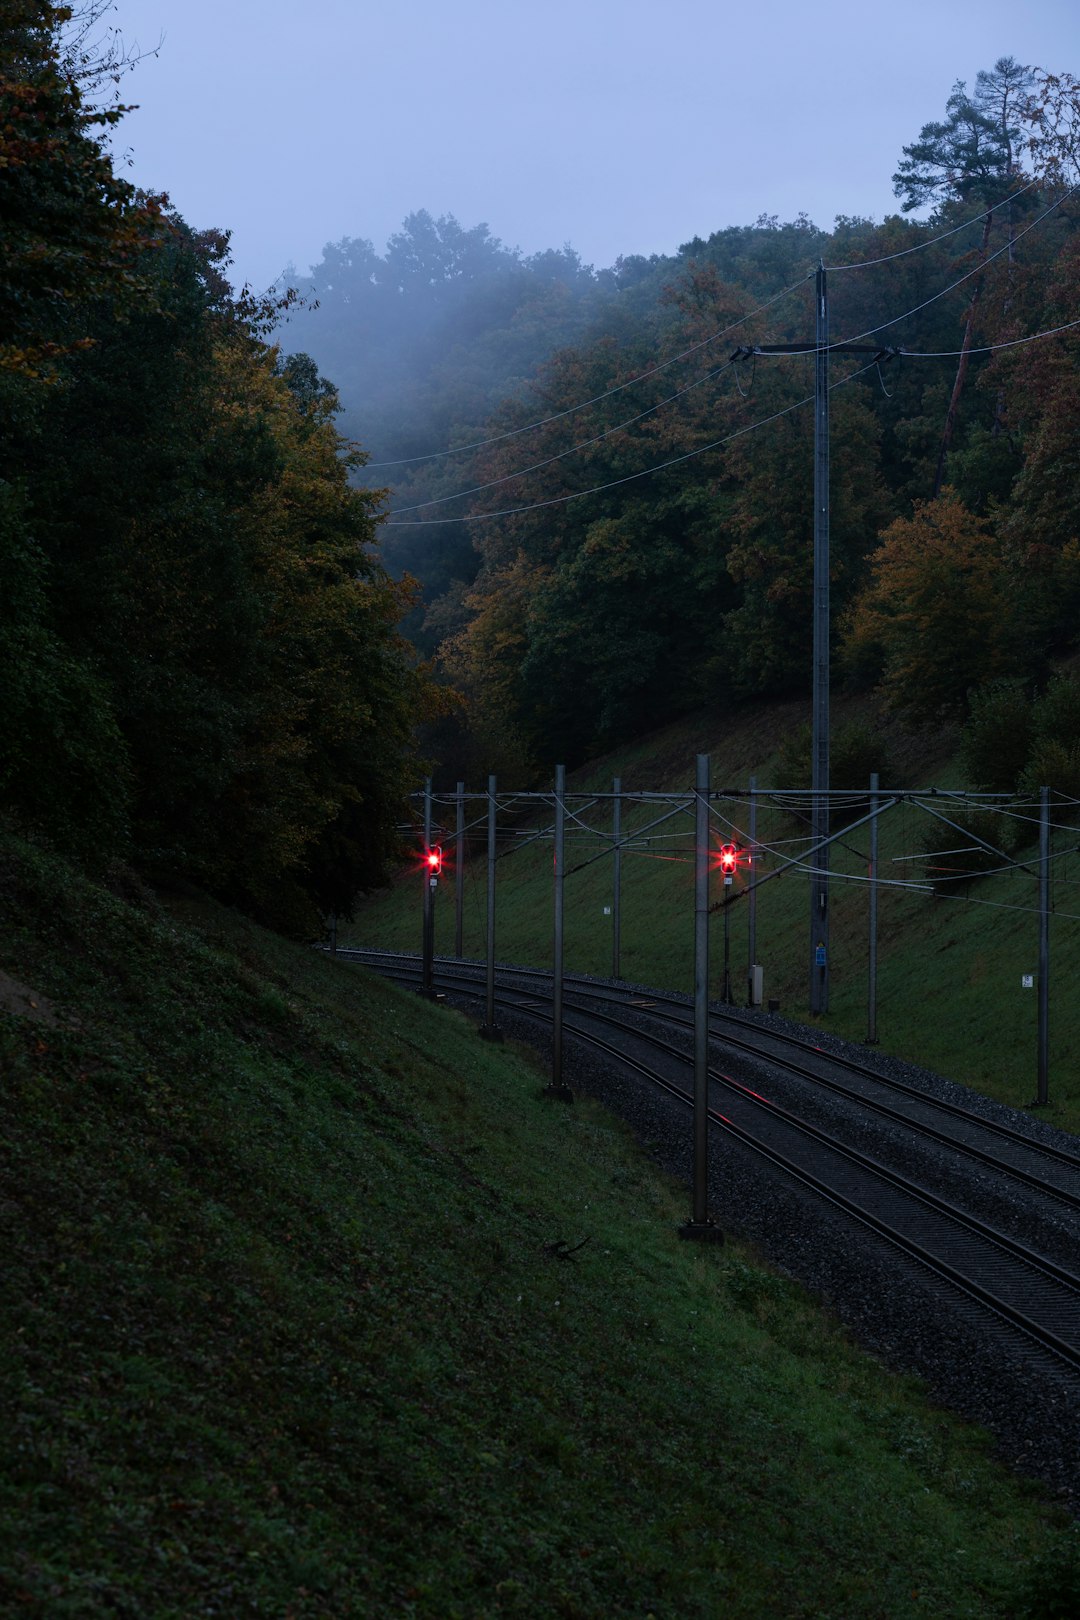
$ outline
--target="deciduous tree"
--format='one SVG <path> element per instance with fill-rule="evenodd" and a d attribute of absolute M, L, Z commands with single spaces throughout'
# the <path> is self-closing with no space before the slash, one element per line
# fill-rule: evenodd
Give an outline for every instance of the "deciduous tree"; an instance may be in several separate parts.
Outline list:
<path fill-rule="evenodd" d="M 156 237 L 161 200 L 144 197 L 114 173 L 110 159 L 92 133 L 116 123 L 123 108 L 85 109 L 76 79 L 61 61 L 55 32 L 71 10 L 43 0 L 8 0 L 0 25 L 0 211 L 4 232 L 4 250 L 0 260 L 0 370 L 31 377 L 52 376 L 60 359 L 92 342 L 86 322 L 92 302 L 128 303 L 147 288 L 137 268 Z"/>
<path fill-rule="evenodd" d="M 1009 577 L 1003 553 L 986 521 L 972 515 L 948 489 L 936 501 L 917 503 L 911 517 L 897 519 L 884 531 L 879 548 L 871 555 L 871 579 L 857 600 L 847 626 L 847 659 L 879 664 L 882 691 L 893 708 L 914 723 L 928 723 L 964 713 L 969 691 L 995 676 L 1013 673 L 1017 654 L 1009 608 Z"/>

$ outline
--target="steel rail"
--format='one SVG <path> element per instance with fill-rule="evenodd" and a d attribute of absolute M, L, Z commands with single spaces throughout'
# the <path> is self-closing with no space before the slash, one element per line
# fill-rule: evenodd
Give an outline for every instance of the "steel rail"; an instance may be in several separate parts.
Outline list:
<path fill-rule="evenodd" d="M 733 1139 L 870 1230 L 1074 1370 L 1080 1371 L 1080 1343 L 1074 1344 L 1061 1335 L 883 1218 L 717 1109 L 709 1107 L 709 1120 Z M 1069 1303 L 1080 1307 L 1080 1277 L 857 1150 L 851 1148 L 718 1071 L 710 1070 L 710 1079 L 749 1104 L 823 1146 L 864 1173 L 886 1183 L 955 1226 L 959 1226 L 996 1251 L 1066 1291 Z M 564 1029 L 617 1063 L 634 1071 L 687 1107 L 693 1102 L 688 1092 L 631 1054 L 570 1020 L 564 1020 Z M 641 1030 L 627 1030 L 609 1015 L 578 1009 L 592 1020 L 617 1025 L 622 1033 L 666 1052 L 686 1064 L 686 1054 Z M 525 1000 L 504 999 L 504 1006 L 538 1022 L 550 1023 L 552 1015 L 534 995 L 524 991 Z M 412 980 L 417 971 L 411 960 L 403 957 L 389 976 Z M 467 995 L 476 996 L 477 988 L 462 975 Z"/>
<path fill-rule="evenodd" d="M 889 1104 L 862 1095 L 836 1078 L 810 1071 L 768 1050 L 769 1045 L 787 1046 L 879 1086 L 890 1092 L 1058 1166 L 1080 1173 L 1080 1153 L 1040 1140 L 947 1099 L 936 1096 L 847 1056 L 827 1052 L 815 1043 L 784 1031 L 757 1028 L 733 1013 L 710 1008 L 710 1029 L 717 1039 L 761 1061 L 775 1064 L 800 1078 L 831 1091 L 988 1165 L 1055 1199 L 1080 1208 L 1080 1189 L 1074 1193 L 936 1128 L 891 1108 Z M 566 993 L 624 1007 L 692 1030 L 692 1013 L 688 1004 L 660 991 L 622 991 L 573 974 L 565 976 Z M 545 970 L 510 966 L 498 968 L 501 976 L 545 980 Z M 409 954 L 339 950 L 339 956 L 409 960 Z M 465 979 L 473 963 L 441 959 L 440 971 L 451 971 Z M 640 1003 L 645 994 L 651 1004 L 647 1010 Z M 723 1026 L 732 1026 L 741 1032 L 742 1039 Z"/>
<path fill-rule="evenodd" d="M 714 1108 L 709 1108 L 709 1119 L 738 1142 L 845 1213 L 975 1301 L 1073 1369 L 1080 1372 L 1080 1348 L 983 1283 L 887 1220 L 785 1153 Z M 941 1197 L 785 1110 L 734 1079 L 711 1069 L 710 1078 L 748 1105 L 822 1146 L 879 1184 L 885 1184 L 948 1223 L 944 1231 L 960 1227 L 990 1249 L 1065 1291 L 1067 1307 L 1074 1310 L 1080 1300 L 1080 1277 Z M 691 1095 L 650 1066 L 573 1021 L 562 1021 L 566 1031 L 625 1067 L 634 1070 L 688 1107 Z M 685 1065 L 688 1056 L 649 1032 L 628 1029 L 609 1014 L 578 1008 L 590 1021 L 616 1025 L 622 1035 L 663 1051 Z M 511 992 L 504 1005 L 538 1022 L 551 1022 L 552 1014 L 533 991 Z M 415 959 L 401 954 L 391 977 L 416 978 Z M 444 972 L 443 978 L 460 977 L 466 996 L 478 996 L 478 985 L 465 976 Z"/>

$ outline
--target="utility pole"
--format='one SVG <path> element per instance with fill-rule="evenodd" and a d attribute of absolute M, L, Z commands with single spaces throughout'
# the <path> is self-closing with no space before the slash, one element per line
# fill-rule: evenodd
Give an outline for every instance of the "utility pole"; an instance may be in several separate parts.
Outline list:
<path fill-rule="evenodd" d="M 456 794 L 455 888 L 455 957 L 460 960 L 463 956 L 464 898 L 465 817 L 465 782 L 458 782 Z"/>
<path fill-rule="evenodd" d="M 564 927 L 565 859 L 565 766 L 559 763 L 556 767 L 554 806 L 554 900 L 552 1080 L 545 1090 L 545 1096 L 568 1102 L 573 1102 L 573 1094 L 563 1077 Z"/>
<path fill-rule="evenodd" d="M 830 629 L 830 561 L 828 315 L 826 272 L 821 262 L 816 277 L 816 334 L 815 367 L 813 650 L 812 785 L 812 843 L 817 852 L 811 878 L 810 956 L 810 1011 L 816 1016 L 829 1010 L 829 977 L 828 854 L 819 847 L 829 835 Z"/>
<path fill-rule="evenodd" d="M 692 1217 L 679 1228 L 680 1238 L 716 1243 L 723 1241 L 723 1232 L 708 1215 L 709 1167 L 708 1067 L 709 1047 L 708 985 L 709 977 L 709 897 L 711 854 L 709 832 L 710 762 L 708 754 L 696 756 L 695 814 L 694 959 L 694 1060 L 692 1150 Z"/>
<path fill-rule="evenodd" d="M 622 850 L 621 844 L 622 830 L 621 812 L 622 808 L 621 777 L 614 777 L 613 782 L 613 883 L 612 978 L 618 981 L 621 977 L 621 884 Z"/>
<path fill-rule="evenodd" d="M 482 1037 L 501 1044 L 504 1038 L 495 1020 L 495 913 L 497 788 L 497 777 L 492 773 L 488 778 L 487 804 L 488 810 L 486 921 L 486 1006 L 485 1021 L 479 1032 Z"/>
<path fill-rule="evenodd" d="M 815 362 L 814 404 L 815 408 L 814 456 L 813 601 L 812 779 L 811 840 L 812 849 L 809 945 L 809 1002 L 814 1017 L 829 1010 L 829 917 L 828 856 L 821 848 L 829 834 L 830 633 L 829 360 L 830 353 L 868 354 L 882 359 L 894 357 L 900 350 L 860 344 L 829 344 L 826 266 L 820 261 L 815 280 L 816 321 L 814 341 L 739 348 L 732 359 L 813 354 Z"/>
<path fill-rule="evenodd" d="M 1045 1106 L 1048 1101 L 1049 1037 L 1048 1030 L 1049 996 L 1049 924 L 1050 902 L 1050 789 L 1044 785 L 1040 790 L 1039 901 L 1038 995 L 1038 1042 L 1036 1106 Z"/>

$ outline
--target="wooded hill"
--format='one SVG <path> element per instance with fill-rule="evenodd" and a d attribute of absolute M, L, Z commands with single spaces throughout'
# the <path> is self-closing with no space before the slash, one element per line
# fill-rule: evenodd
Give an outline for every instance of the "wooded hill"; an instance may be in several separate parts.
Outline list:
<path fill-rule="evenodd" d="M 1078 83 L 1004 58 L 952 94 L 941 121 L 926 126 L 899 157 L 894 183 L 902 209 L 882 222 L 838 218 L 832 230 L 768 219 L 695 237 L 670 258 L 629 259 L 595 272 L 567 252 L 522 259 L 478 227 L 412 214 L 381 257 L 364 241 L 331 246 L 303 289 L 320 300 L 287 329 L 342 386 L 346 425 L 373 452 L 366 481 L 392 487 L 384 543 L 391 566 L 420 576 L 428 610 L 408 627 L 467 703 L 466 735 L 438 737 L 448 772 L 495 768 L 520 776 L 559 757 L 571 764 L 700 705 L 796 692 L 809 682 L 814 357 L 731 360 L 736 348 L 814 339 L 814 271 L 828 266 L 831 339 L 905 350 L 889 361 L 839 353 L 831 360 L 833 607 L 838 671 L 857 689 L 882 685 L 891 705 L 918 724 L 964 713 L 991 681 L 1014 678 L 1027 699 L 1045 683 L 1052 657 L 1074 645 L 1080 592 L 1075 450 L 1080 269 L 1075 159 Z"/>
<path fill-rule="evenodd" d="M 378 560 L 373 497 L 348 483 L 355 457 L 334 427 L 335 395 L 304 356 L 285 362 L 266 340 L 285 303 L 233 295 L 226 279 L 227 235 L 194 231 L 159 199 L 139 194 L 114 173 L 103 139 L 122 109 L 97 107 L 87 92 L 108 67 L 65 45 L 65 8 L 16 0 L 0 23 L 0 215 L 5 223 L 0 288 L 0 646 L 5 673 L 4 725 L 0 730 L 0 795 L 18 824 L 99 865 L 123 855 L 148 872 L 193 880 L 291 930 L 318 934 L 321 915 L 382 878 L 397 847 L 395 822 L 418 769 L 410 757 L 413 728 L 440 701 L 396 629 L 410 596 Z"/>
<path fill-rule="evenodd" d="M 810 666 L 811 359 L 733 359 L 735 349 L 812 337 L 814 270 L 828 265 L 832 337 L 906 351 L 887 361 L 839 353 L 832 359 L 832 552 L 836 669 L 919 725 L 970 714 L 973 782 L 1007 789 L 1028 778 L 1080 793 L 1080 699 L 1071 683 L 1047 684 L 1055 658 L 1075 646 L 1080 582 L 1075 420 L 1078 398 L 1077 80 L 999 59 L 904 150 L 895 175 L 902 211 L 882 223 L 762 220 L 695 238 L 670 258 L 629 258 L 596 272 L 568 248 L 525 258 L 477 227 L 415 213 L 381 256 L 360 240 L 336 244 L 300 291 L 262 300 L 229 288 L 227 233 L 197 230 L 114 174 L 104 138 L 123 113 L 92 94 L 115 69 L 72 46 L 62 6 L 17 0 L 0 26 L 4 255 L 0 281 L 0 648 L 9 672 L 0 790 L 17 823 L 96 860 L 128 855 L 144 869 L 192 880 L 293 930 L 310 933 L 388 872 L 406 793 L 424 772 L 415 741 L 448 777 L 494 770 L 523 781 L 558 757 L 570 765 L 696 708 L 803 690 Z"/>

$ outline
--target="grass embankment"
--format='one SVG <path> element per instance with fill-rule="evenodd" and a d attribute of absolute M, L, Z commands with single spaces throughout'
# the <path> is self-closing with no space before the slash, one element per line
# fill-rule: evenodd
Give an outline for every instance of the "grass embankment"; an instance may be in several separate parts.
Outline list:
<path fill-rule="evenodd" d="M 527 1056 L 486 1046 L 463 1019 L 194 900 L 165 905 L 132 883 L 98 888 L 37 850 L 6 840 L 0 848 L 5 1255 L 0 1610 L 26 1616 L 352 1616 L 783 1617 L 1017 1616 L 1028 1611 L 1019 1591 L 1073 1556 L 1062 1513 L 994 1463 L 988 1444 L 855 1350 L 797 1288 L 770 1275 L 736 1244 L 705 1252 L 677 1238 L 687 1196 L 661 1178 L 620 1126 L 584 1101 L 570 1110 L 541 1100 L 541 1078 Z"/>
<path fill-rule="evenodd" d="M 1037 1084 L 1037 992 L 1021 983 L 1038 968 L 1036 824 L 1023 850 L 1029 869 L 998 872 L 947 898 L 883 888 L 879 896 L 877 1034 L 882 1047 L 1022 1108 L 1033 1100 Z M 713 716 L 664 730 L 572 777 L 572 790 L 610 792 L 613 775 L 621 776 L 624 790 L 686 790 L 693 785 L 695 752 L 711 753 L 713 788 L 786 785 L 776 754 L 786 730 L 805 719 L 805 704 L 744 708 L 720 730 Z M 629 981 L 690 992 L 693 984 L 693 875 L 690 819 L 685 817 L 662 828 L 665 839 L 623 857 L 621 971 Z M 1072 992 L 1080 976 L 1080 906 L 1075 900 L 1075 854 L 1054 865 L 1050 938 L 1050 1105 L 1043 1116 L 1064 1129 L 1080 1132 L 1080 1003 Z M 864 1040 L 868 1029 L 868 830 L 863 826 L 833 846 L 831 897 L 831 997 L 824 1025 L 849 1039 Z M 764 966 L 765 994 L 793 1019 L 808 1019 L 809 905 L 806 873 L 792 872 L 763 884 L 757 896 L 757 960 Z M 496 883 L 496 949 L 500 960 L 550 965 L 552 940 L 551 846 L 523 843 L 499 858 Z M 565 898 L 567 971 L 611 972 L 612 862 L 605 858 L 576 873 L 572 868 L 601 845 L 570 823 Z M 890 810 L 879 822 L 879 876 L 888 882 L 924 880 L 923 854 L 937 837 L 958 846 L 966 840 L 909 805 Z M 341 942 L 420 949 L 420 878 L 409 873 L 393 889 L 368 901 Z M 949 747 L 955 737 L 913 738 L 888 727 L 896 769 L 881 787 L 957 786 L 963 781 Z M 466 875 L 465 955 L 483 956 L 486 946 L 486 830 L 476 826 Z M 756 873 L 762 877 L 806 838 L 797 820 L 761 803 L 758 841 L 772 847 Z M 749 906 L 744 898 L 733 905 L 729 920 L 733 999 L 745 1003 Z M 447 870 L 437 901 L 437 950 L 452 954 L 454 942 L 454 877 Z M 720 995 L 724 924 L 717 913 L 711 928 L 711 992 Z M 726 811 L 734 828 L 746 833 L 746 800 L 732 799 Z M 628 813 L 623 827 L 639 827 L 659 813 L 655 806 Z M 866 704 L 835 703 L 835 723 L 866 712 Z M 607 806 L 586 813 L 592 827 L 611 827 Z M 1057 832 L 1055 848 L 1076 845 L 1076 833 Z"/>

